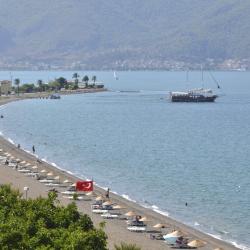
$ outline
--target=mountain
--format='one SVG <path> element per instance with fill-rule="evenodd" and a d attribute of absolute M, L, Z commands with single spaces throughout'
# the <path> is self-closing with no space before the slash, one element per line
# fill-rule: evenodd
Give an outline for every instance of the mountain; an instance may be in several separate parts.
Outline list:
<path fill-rule="evenodd" d="M 145 63 L 145 65 L 155 64 L 168 61 L 181 61 L 193 63 L 199 63 L 209 58 L 218 61 L 230 59 L 250 59 L 250 1 L 242 0 L 152 0 L 128 0 L 124 1 L 110 0 L 47 0 L 40 1 L 26 0 L 0 0 L 0 46 L 1 60 L 14 63 L 19 62 L 45 63 L 63 65 L 74 63 L 83 67 L 104 68 L 126 67 Z"/>

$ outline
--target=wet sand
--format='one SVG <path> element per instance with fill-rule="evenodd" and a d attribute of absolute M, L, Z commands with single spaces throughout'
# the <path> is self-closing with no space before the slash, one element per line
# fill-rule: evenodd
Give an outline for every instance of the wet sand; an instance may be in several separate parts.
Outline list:
<path fill-rule="evenodd" d="M 173 231 L 174 229 L 182 231 L 190 240 L 197 239 L 207 242 L 205 246 L 199 249 L 210 250 L 219 247 L 225 249 L 232 250 L 237 248 L 227 243 L 205 234 L 172 219 L 145 208 L 133 202 L 131 202 L 117 195 L 110 193 L 110 200 L 126 208 L 121 211 L 123 214 L 131 210 L 137 214 L 142 216 L 146 216 L 149 220 L 147 230 L 153 230 L 153 225 L 160 223 L 166 224 L 168 228 L 162 229 L 163 234 Z M 94 201 L 88 200 L 84 201 L 76 201 L 79 211 L 83 212 L 89 215 L 97 228 L 100 222 L 105 221 L 106 223 L 105 228 L 108 238 L 108 245 L 109 249 L 114 249 L 114 244 L 121 244 L 119 242 L 134 243 L 144 249 L 149 250 L 172 249 L 164 241 L 156 240 L 150 240 L 150 232 L 140 233 L 129 232 L 126 227 L 126 221 L 117 219 L 103 220 L 101 216 L 92 213 L 90 205 Z M 34 178 L 28 177 L 21 173 L 13 169 L 2 164 L 0 164 L 0 184 L 10 183 L 14 188 L 18 188 L 22 193 L 24 186 L 29 186 L 28 197 L 33 198 L 40 196 L 46 196 L 47 192 L 50 188 L 41 183 Z M 38 171 L 45 169 L 54 173 L 54 176 L 60 176 L 60 180 L 64 180 L 67 179 L 73 182 L 77 181 L 78 178 L 64 171 L 58 169 L 44 162 L 37 163 L 37 158 L 33 155 L 29 154 L 13 145 L 0 136 L 0 147 L 4 152 L 8 152 L 15 157 L 30 163 L 34 165 L 38 166 Z M 62 205 L 72 202 L 69 200 L 64 198 L 60 193 L 58 197 Z M 94 190 L 97 195 L 101 194 L 105 195 L 105 190 L 102 189 L 95 186 Z M 0 105 L 10 101 L 17 100 L 13 98 L 4 101 L 0 100 Z M 60 191 L 66 190 L 64 188 L 56 188 Z"/>

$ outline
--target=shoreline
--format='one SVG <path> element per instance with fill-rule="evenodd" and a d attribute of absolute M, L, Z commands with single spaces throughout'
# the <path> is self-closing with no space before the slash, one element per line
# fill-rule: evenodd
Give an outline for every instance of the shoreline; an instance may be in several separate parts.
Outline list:
<path fill-rule="evenodd" d="M 144 207 L 138 203 L 129 200 L 117 194 L 111 192 L 110 197 L 113 202 L 123 205 L 123 206 L 140 214 L 147 216 L 153 223 L 147 223 L 152 225 L 158 223 L 163 223 L 169 226 L 167 232 L 171 229 L 179 229 L 186 235 L 193 239 L 199 239 L 207 242 L 206 246 L 202 247 L 202 249 L 213 249 L 217 247 L 221 247 L 224 249 L 240 249 L 225 241 L 216 238 L 204 232 L 198 230 L 181 222 L 171 218 L 156 211 L 151 208 Z M 115 223 L 115 220 L 104 220 L 109 223 L 108 230 L 112 232 L 108 233 L 108 240 L 110 249 L 112 249 L 114 243 L 118 244 L 116 237 L 119 235 L 119 239 L 128 242 L 134 243 L 143 248 L 141 249 L 172 249 L 167 244 L 161 241 L 149 240 L 149 233 L 131 233 L 126 229 L 125 225 L 121 228 L 119 223 Z M 37 158 L 33 155 L 24 150 L 18 148 L 1 135 L 0 137 L 1 148 L 9 152 L 19 158 L 35 164 L 40 168 L 44 168 L 55 173 L 63 178 L 71 179 L 74 182 L 80 178 L 71 174 L 67 170 L 63 170 L 47 162 L 43 161 L 39 164 L 36 162 Z M 12 101 L 21 100 L 27 98 L 22 98 L 9 99 L 0 101 L 0 106 L 8 103 Z M 105 190 L 101 187 L 95 184 L 95 192 L 99 194 L 104 194 Z M 96 219 L 97 216 L 92 214 L 90 210 L 90 216 L 94 223 L 101 220 Z M 118 234 L 116 233 L 122 230 L 122 234 Z M 82 205 L 80 201 L 76 203 Z M 29 97 L 33 99 L 37 97 Z M 84 209 L 84 213 L 88 213 Z M 141 241 L 144 241 L 143 246 Z M 126 224 L 123 221 L 122 224 Z M 89 211 L 90 209 L 90 203 L 89 206 Z"/>

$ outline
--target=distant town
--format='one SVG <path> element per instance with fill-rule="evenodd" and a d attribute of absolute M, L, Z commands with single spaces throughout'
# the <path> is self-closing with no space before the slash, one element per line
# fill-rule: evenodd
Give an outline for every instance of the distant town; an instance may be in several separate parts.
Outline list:
<path fill-rule="evenodd" d="M 190 62 L 170 60 L 156 59 L 149 60 L 143 59 L 131 59 L 117 60 L 112 62 L 104 63 L 98 61 L 85 63 L 85 61 L 81 61 L 71 62 L 63 61 L 59 63 L 57 62 L 41 62 L 25 60 L 11 61 L 0 59 L 0 70 L 30 70 L 34 71 L 45 70 L 119 70 L 123 71 L 130 70 L 166 70 L 170 71 L 189 70 L 200 70 L 202 64 L 203 70 L 210 70 L 233 71 L 246 71 L 250 70 L 250 59 L 237 59 L 217 60 L 209 58 L 202 62 Z"/>

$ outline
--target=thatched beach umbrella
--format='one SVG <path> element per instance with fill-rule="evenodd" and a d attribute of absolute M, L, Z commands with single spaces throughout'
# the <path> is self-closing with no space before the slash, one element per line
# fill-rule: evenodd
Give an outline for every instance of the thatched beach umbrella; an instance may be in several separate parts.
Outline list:
<path fill-rule="evenodd" d="M 60 179 L 60 176 L 54 176 L 56 177 L 53 179 L 58 180 Z"/>
<path fill-rule="evenodd" d="M 33 166 L 32 169 L 37 169 L 38 167 L 37 166 Z"/>
<path fill-rule="evenodd" d="M 119 205 L 115 205 L 114 207 L 113 205 L 113 209 L 119 209 L 117 210 L 121 209 L 125 209 L 126 208 Z"/>
<path fill-rule="evenodd" d="M 99 196 L 94 199 L 97 201 L 102 201 L 104 198 L 101 196 Z"/>
<path fill-rule="evenodd" d="M 176 230 L 176 231 L 170 233 L 165 236 L 169 237 L 178 237 L 183 236 L 183 233 L 180 231 Z"/>
<path fill-rule="evenodd" d="M 32 165 L 30 163 L 26 163 L 25 166 L 27 166 L 27 167 Z"/>
<path fill-rule="evenodd" d="M 1 150 L 0 148 L 0 152 L 3 152 L 2 148 Z"/>
<path fill-rule="evenodd" d="M 200 240 L 194 240 L 190 242 L 187 244 L 187 245 L 191 247 L 195 247 L 196 248 L 204 246 L 206 243 Z"/>
<path fill-rule="evenodd" d="M 222 248 L 216 248 L 213 250 L 225 250 Z"/>
<path fill-rule="evenodd" d="M 43 173 L 47 173 L 47 171 L 48 170 L 44 169 L 39 172 Z"/>
<path fill-rule="evenodd" d="M 5 152 L 4 155 L 9 156 L 11 155 L 7 152 Z"/>
<path fill-rule="evenodd" d="M 49 176 L 53 176 L 54 175 L 53 172 L 50 172 L 46 175 Z"/>
<path fill-rule="evenodd" d="M 132 217 L 136 215 L 133 211 L 130 211 L 126 213 L 125 216 Z"/>
<path fill-rule="evenodd" d="M 107 201 L 105 202 L 101 205 L 108 206 L 114 204 L 110 201 Z"/>
<path fill-rule="evenodd" d="M 26 164 L 26 161 L 21 161 L 23 162 L 19 162 L 22 164 Z"/>
<path fill-rule="evenodd" d="M 67 179 L 62 182 L 64 183 L 70 183 L 72 182 Z"/>
<path fill-rule="evenodd" d="M 144 222 L 151 221 L 145 216 L 140 219 L 139 220 L 139 221 Z"/>
<path fill-rule="evenodd" d="M 18 158 L 16 158 L 16 162 L 20 162 L 20 159 Z"/>
<path fill-rule="evenodd" d="M 164 228 L 167 227 L 163 224 L 159 223 L 153 226 L 155 228 L 162 229 L 160 228 Z"/>

